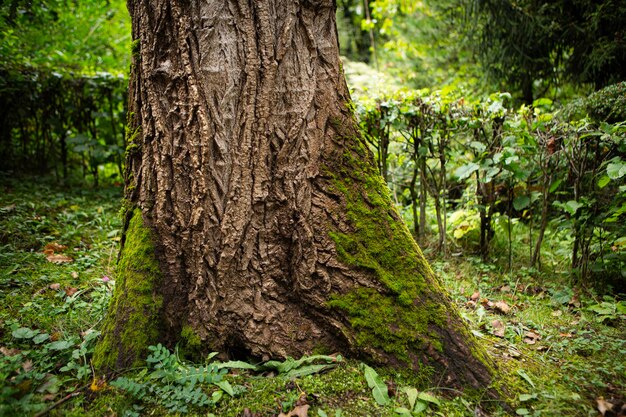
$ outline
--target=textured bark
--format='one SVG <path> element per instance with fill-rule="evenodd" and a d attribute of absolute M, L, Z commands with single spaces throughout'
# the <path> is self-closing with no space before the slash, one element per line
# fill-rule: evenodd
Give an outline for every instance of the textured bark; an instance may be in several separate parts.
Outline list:
<path fill-rule="evenodd" d="M 493 377 L 489 366 L 399 218 L 375 169 L 373 158 L 358 134 L 338 54 L 333 0 L 254 0 L 198 1 L 132 0 L 129 4 L 136 43 L 130 95 L 133 139 L 128 154 L 127 199 L 143 213 L 143 224 L 150 228 L 163 279 L 158 291 L 162 297 L 162 341 L 173 346 L 190 327 L 207 352 L 215 350 L 264 358 L 303 355 L 322 348 L 393 365 L 408 364 L 413 370 L 430 369 L 436 381 L 458 386 L 486 387 Z M 409 332 L 412 342 L 400 349 L 397 336 L 392 349 L 365 337 L 357 316 L 343 300 L 362 289 L 392 302 L 392 312 L 403 321 L 402 310 L 435 315 L 424 318 L 423 332 Z M 374 197 L 379 198 L 377 218 L 359 220 L 380 223 L 386 232 L 372 237 L 374 241 L 397 242 L 404 247 L 395 261 L 401 268 L 405 258 L 419 262 L 407 263 L 404 282 L 392 285 L 391 273 L 383 271 L 384 261 L 368 264 L 339 249 L 338 241 L 360 232 L 358 213 L 374 213 Z M 348 210 L 356 195 L 366 208 Z M 387 330 L 393 338 L 398 326 L 392 323 Z M 119 334 L 123 319 L 109 330 Z M 141 355 L 120 348 L 119 355 Z M 122 357 L 117 364 L 132 362 Z M 397 300 L 408 293 L 410 300 Z"/>

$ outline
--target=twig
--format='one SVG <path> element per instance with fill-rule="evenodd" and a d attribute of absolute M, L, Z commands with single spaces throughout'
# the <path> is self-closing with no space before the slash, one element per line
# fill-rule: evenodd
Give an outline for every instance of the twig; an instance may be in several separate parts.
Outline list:
<path fill-rule="evenodd" d="M 34 415 L 33 417 L 41 417 L 45 415 L 55 408 L 72 398 L 73 398 L 81 394 L 82 390 L 89 386 L 90 385 L 86 385 L 67 395 L 54 403 L 46 409 Z"/>

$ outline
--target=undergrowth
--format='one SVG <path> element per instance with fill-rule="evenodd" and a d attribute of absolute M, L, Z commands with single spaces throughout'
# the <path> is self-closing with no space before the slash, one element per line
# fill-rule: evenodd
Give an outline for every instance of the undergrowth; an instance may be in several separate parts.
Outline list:
<path fill-rule="evenodd" d="M 135 415 L 268 416 L 298 412 L 310 416 L 473 416 L 478 415 L 597 416 L 596 401 L 602 399 L 618 404 L 626 391 L 625 303 L 616 296 L 601 296 L 580 285 L 573 285 L 569 275 L 549 267 L 543 272 L 517 265 L 509 272 L 505 262 L 486 263 L 459 250 L 454 256 L 431 263 L 474 332 L 497 362 L 501 375 L 511 387 L 508 412 L 478 396 L 451 391 L 442 386 L 424 386 L 424 381 L 401 370 L 371 368 L 353 360 L 328 355 L 264 363 L 218 362 L 211 356 L 202 364 L 189 363 L 161 346 L 151 346 L 147 366 L 104 381 L 94 374 L 91 365 L 93 350 L 114 284 L 120 225 L 118 213 L 121 190 L 117 188 L 87 189 L 62 187 L 40 179 L 0 179 L 0 416 L 31 416 L 47 411 L 50 416 L 131 416 Z M 558 249 L 547 254 L 556 266 L 559 262 Z"/>

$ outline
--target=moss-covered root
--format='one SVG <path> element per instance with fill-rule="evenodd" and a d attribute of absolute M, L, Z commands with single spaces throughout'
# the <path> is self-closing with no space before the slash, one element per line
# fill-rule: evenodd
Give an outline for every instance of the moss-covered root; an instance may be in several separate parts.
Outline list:
<path fill-rule="evenodd" d="M 150 230 L 144 226 L 140 209 L 134 209 L 126 229 L 120 258 L 117 267 L 117 278 L 114 293 L 104 325 L 103 334 L 96 348 L 93 363 L 96 370 L 105 373 L 138 365 L 142 360 L 149 345 L 156 343 L 160 334 L 160 313 L 162 305 L 162 296 L 157 293 L 162 279 L 162 274 L 154 250 Z"/>

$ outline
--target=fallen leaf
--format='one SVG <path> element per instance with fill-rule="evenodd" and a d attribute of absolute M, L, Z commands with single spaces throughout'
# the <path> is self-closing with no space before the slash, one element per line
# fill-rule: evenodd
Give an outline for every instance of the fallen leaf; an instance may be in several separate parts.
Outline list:
<path fill-rule="evenodd" d="M 74 262 L 72 258 L 66 255 L 62 254 L 50 254 L 46 257 L 49 262 L 60 264 L 63 263 L 69 263 Z"/>
<path fill-rule="evenodd" d="M 54 283 L 49 285 L 49 288 L 56 291 L 60 290 L 61 286 L 61 284 L 59 283 Z"/>
<path fill-rule="evenodd" d="M 539 340 L 541 339 L 541 336 L 537 333 L 533 331 L 528 331 L 527 333 L 526 331 L 523 341 L 528 344 L 534 344 Z"/>
<path fill-rule="evenodd" d="M 76 289 L 78 288 L 71 287 L 67 287 L 65 290 L 66 295 L 69 297 L 73 296 L 78 290 Z"/>
<path fill-rule="evenodd" d="M 508 351 L 508 355 L 513 358 L 519 358 L 521 357 L 521 353 L 518 351 L 512 348 L 509 348 Z"/>
<path fill-rule="evenodd" d="M 67 249 L 67 246 L 60 244 L 56 242 L 52 242 L 47 244 L 44 248 L 44 253 L 50 253 L 61 252 L 66 249 Z"/>
<path fill-rule="evenodd" d="M 480 295 L 481 294 L 477 291 L 476 291 L 470 296 L 470 300 L 475 301 L 479 299 Z"/>
<path fill-rule="evenodd" d="M 22 368 L 25 372 L 29 372 L 33 368 L 33 364 L 32 360 L 27 360 L 22 363 Z"/>
<path fill-rule="evenodd" d="M 600 397 L 596 399 L 597 404 L 597 408 L 598 410 L 601 414 L 604 417 L 607 412 L 608 411 L 612 411 L 613 407 L 613 404 L 607 401 L 602 397 Z"/>
<path fill-rule="evenodd" d="M 308 417 L 308 410 L 310 406 L 307 404 L 303 405 L 299 405 L 297 406 L 287 414 L 281 413 L 280 413 L 278 417 Z"/>
<path fill-rule="evenodd" d="M 44 402 L 46 401 L 50 401 L 56 398 L 56 394 L 47 394 L 42 397 L 42 398 Z"/>
<path fill-rule="evenodd" d="M 568 304 L 568 306 L 575 308 L 580 308 L 581 306 L 581 304 L 579 300 L 577 295 L 575 294 L 571 299 Z"/>
<path fill-rule="evenodd" d="M 79 276 L 78 272 L 74 271 L 72 273 L 71 271 L 71 276 L 73 279 L 77 279 Z"/>
<path fill-rule="evenodd" d="M 94 378 L 89 388 L 91 391 L 96 392 L 106 388 L 107 384 L 106 385 L 106 381 L 107 380 Z"/>
<path fill-rule="evenodd" d="M 5 356 L 14 356 L 21 352 L 19 349 L 10 348 L 4 347 L 0 347 L 0 353 L 1 353 Z"/>
<path fill-rule="evenodd" d="M 493 306 L 496 311 L 505 315 L 509 314 L 511 312 L 511 308 L 506 302 L 502 301 L 497 301 Z"/>
<path fill-rule="evenodd" d="M 11 204 L 11 205 L 0 208 L 0 211 L 10 212 L 14 210 L 16 208 L 16 204 Z"/>
<path fill-rule="evenodd" d="M 476 306 L 476 302 L 471 300 L 470 300 L 466 302 L 466 306 L 470 308 L 475 308 Z"/>
<path fill-rule="evenodd" d="M 500 292 L 507 293 L 511 292 L 511 286 L 509 285 L 505 285 L 500 288 Z"/>
<path fill-rule="evenodd" d="M 571 338 L 574 336 L 570 333 L 560 333 L 559 336 L 562 337 L 567 338 Z"/>
<path fill-rule="evenodd" d="M 503 338 L 505 333 L 505 327 L 501 320 L 493 320 L 491 324 L 493 328 L 494 329 L 493 334 L 498 337 Z"/>

